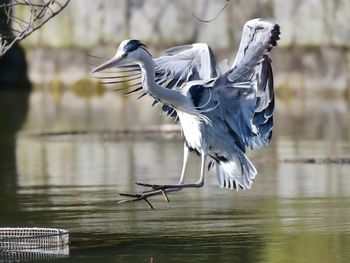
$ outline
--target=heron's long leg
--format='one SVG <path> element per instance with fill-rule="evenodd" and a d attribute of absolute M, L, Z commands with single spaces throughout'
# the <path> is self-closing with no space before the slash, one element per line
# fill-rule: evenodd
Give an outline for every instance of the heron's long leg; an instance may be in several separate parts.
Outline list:
<path fill-rule="evenodd" d="M 184 147 L 183 160 L 183 164 L 180 180 L 179 179 L 179 184 L 183 184 L 184 183 L 184 179 L 187 166 L 189 153 L 189 149 L 186 144 L 187 143 L 184 143 Z"/>
<path fill-rule="evenodd" d="M 137 183 L 135 184 L 142 186 L 148 187 L 152 187 L 154 189 L 152 190 L 142 192 L 145 193 L 151 192 L 154 190 L 158 190 L 163 189 L 161 190 L 170 189 L 178 189 L 180 190 L 184 188 L 198 188 L 203 186 L 204 184 L 205 167 L 207 155 L 204 151 L 201 154 L 201 168 L 200 177 L 198 181 L 194 183 L 186 183 L 188 184 L 181 183 L 181 178 L 180 181 L 178 184 L 171 184 L 161 185 L 153 184 Z"/>
<path fill-rule="evenodd" d="M 203 151 L 202 150 L 201 157 L 201 172 L 199 180 L 197 183 L 201 186 L 205 185 L 204 184 L 205 167 L 206 163 L 207 154 Z"/>
<path fill-rule="evenodd" d="M 162 194 L 167 202 L 169 201 L 167 194 L 168 193 L 182 190 L 184 188 L 198 188 L 203 186 L 204 184 L 205 165 L 207 156 L 204 150 L 201 154 L 201 169 L 200 176 L 199 180 L 195 183 L 184 184 L 183 182 L 184 172 L 186 168 L 187 160 L 188 156 L 184 156 L 184 161 L 183 172 L 181 176 L 179 184 L 161 185 L 149 184 L 139 183 L 135 183 L 138 185 L 147 187 L 151 187 L 152 189 L 142 192 L 138 194 L 119 194 L 123 196 L 131 197 L 130 199 L 119 201 L 119 203 L 132 202 L 142 200 L 144 200 L 151 209 L 154 209 L 152 205 L 148 200 L 148 198 L 153 196 Z M 188 155 L 188 148 L 187 149 L 184 155 Z"/>

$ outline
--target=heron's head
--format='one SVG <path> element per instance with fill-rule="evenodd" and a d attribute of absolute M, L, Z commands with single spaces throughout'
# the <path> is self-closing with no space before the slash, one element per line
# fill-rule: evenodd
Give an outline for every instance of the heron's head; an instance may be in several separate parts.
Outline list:
<path fill-rule="evenodd" d="M 116 53 L 115 56 L 100 65 L 91 71 L 91 73 L 93 73 L 101 71 L 108 68 L 117 67 L 121 65 L 135 62 L 140 61 L 142 55 L 143 57 L 146 52 L 149 56 L 151 56 L 149 52 L 146 50 L 146 46 L 141 42 L 139 40 L 135 40 L 131 39 L 133 40 L 125 40 L 120 44 Z"/>

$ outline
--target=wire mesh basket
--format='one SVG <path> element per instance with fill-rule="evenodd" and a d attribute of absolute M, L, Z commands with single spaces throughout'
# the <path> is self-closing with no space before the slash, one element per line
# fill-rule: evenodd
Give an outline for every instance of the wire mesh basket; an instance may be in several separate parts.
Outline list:
<path fill-rule="evenodd" d="M 69 230 L 50 228 L 11 228 L 7 227 L 5 228 L 0 228 L 0 263 L 5 262 L 17 262 L 32 261 L 46 259 L 51 259 L 69 256 Z"/>
<path fill-rule="evenodd" d="M 46 248 L 50 247 L 61 246 L 69 243 L 69 231 L 63 229 L 47 228 L 0 228 L 0 250 L 10 250 L 27 249 Z"/>

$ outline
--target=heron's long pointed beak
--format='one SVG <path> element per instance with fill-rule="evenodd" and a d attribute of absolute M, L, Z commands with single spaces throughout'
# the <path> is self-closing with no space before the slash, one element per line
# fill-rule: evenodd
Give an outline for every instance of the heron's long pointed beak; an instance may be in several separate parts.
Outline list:
<path fill-rule="evenodd" d="M 102 70 L 110 68 L 117 65 L 122 59 L 122 57 L 114 57 L 110 59 L 98 66 L 91 71 L 91 74 L 97 72 L 102 71 Z"/>

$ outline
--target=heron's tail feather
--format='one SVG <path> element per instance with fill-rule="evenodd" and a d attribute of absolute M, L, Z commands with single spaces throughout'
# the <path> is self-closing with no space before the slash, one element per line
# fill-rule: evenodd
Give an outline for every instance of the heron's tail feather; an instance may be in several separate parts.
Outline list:
<path fill-rule="evenodd" d="M 234 154 L 230 160 L 220 161 L 216 164 L 217 175 L 220 187 L 223 188 L 223 187 L 232 189 L 236 189 L 238 191 L 239 188 L 244 189 L 250 189 L 257 172 L 255 168 L 251 162 L 248 158 L 244 153 Z"/>

